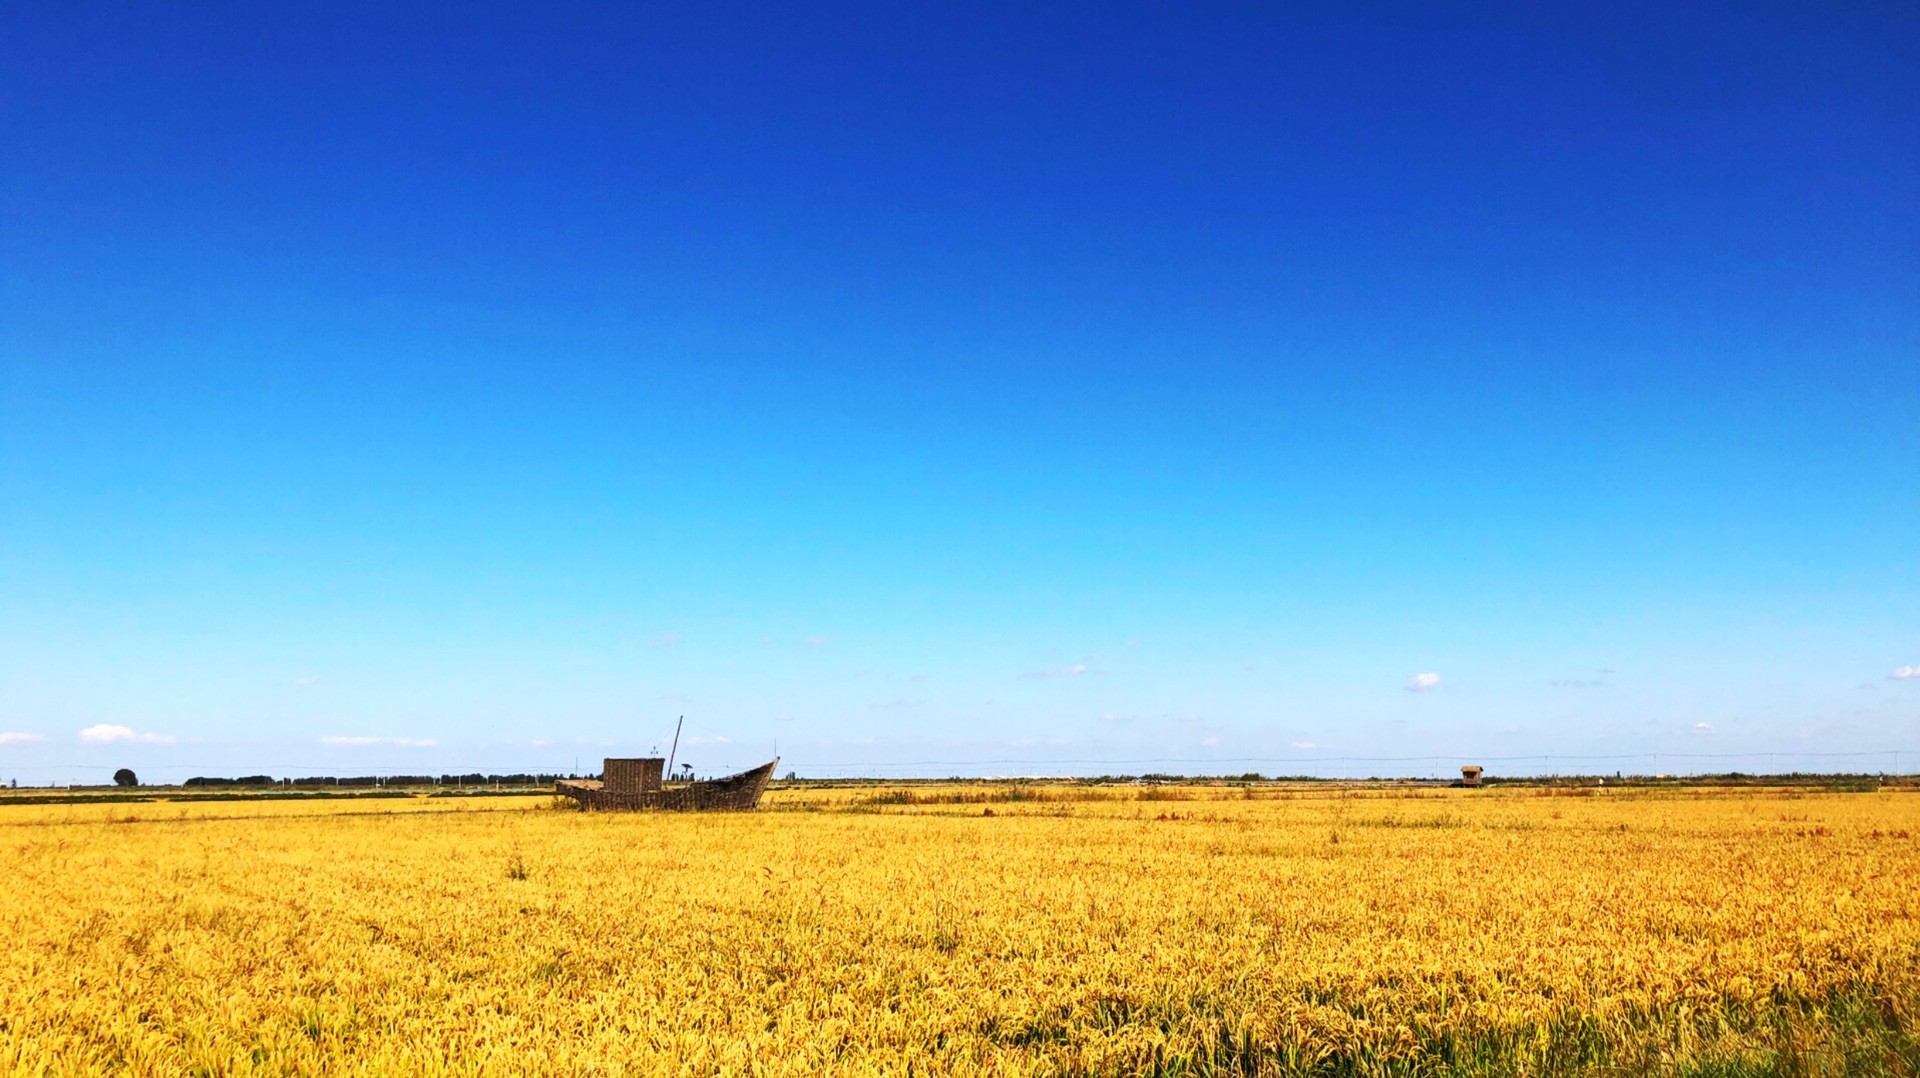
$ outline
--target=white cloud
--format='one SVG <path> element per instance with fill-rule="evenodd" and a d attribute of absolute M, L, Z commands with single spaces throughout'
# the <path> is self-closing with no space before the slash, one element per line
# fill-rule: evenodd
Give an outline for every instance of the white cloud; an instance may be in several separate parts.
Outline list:
<path fill-rule="evenodd" d="M 1315 742 L 1308 741 L 1294 741 L 1291 744 L 1294 749 L 1309 750 L 1317 747 Z"/>
<path fill-rule="evenodd" d="M 1708 723 L 1703 721 L 1694 723 L 1693 728 L 1697 730 L 1709 730 L 1713 727 Z"/>
<path fill-rule="evenodd" d="M 293 680 L 292 685 L 296 687 L 308 687 L 317 684 L 321 679 L 317 676 L 303 676 Z"/>
<path fill-rule="evenodd" d="M 1898 667 L 1889 675 L 1889 679 L 1900 680 L 1911 680 L 1920 679 L 1920 664 L 1906 665 Z"/>
<path fill-rule="evenodd" d="M 692 736 L 687 739 L 688 745 L 709 744 L 724 744 L 729 743 L 729 739 L 725 736 L 716 736 L 710 737 Z"/>
<path fill-rule="evenodd" d="M 1029 672 L 1019 675 L 1021 679 L 1036 679 L 1079 676 L 1088 673 L 1088 666 L 1083 663 L 1074 663 L 1059 668 Z"/>
<path fill-rule="evenodd" d="M 172 737 L 150 733 L 137 732 L 127 726 L 111 724 L 97 724 L 79 731 L 80 740 L 95 743 L 108 743 L 120 741 L 131 741 L 145 743 L 169 743 L 173 741 Z"/>
<path fill-rule="evenodd" d="M 674 629 L 657 633 L 651 640 L 658 646 L 669 649 L 677 647 L 680 641 L 680 633 Z"/>
<path fill-rule="evenodd" d="M 826 636 L 816 634 L 805 637 L 804 642 L 807 646 L 817 647 L 824 646 L 827 642 Z"/>
<path fill-rule="evenodd" d="M 1548 683 L 1551 687 L 1577 689 L 1602 687 L 1604 683 L 1596 680 L 1555 680 Z"/>
<path fill-rule="evenodd" d="M 358 747 L 378 745 L 391 745 L 401 747 L 436 747 L 437 741 L 430 739 L 417 739 L 390 737 L 358 736 L 336 736 L 321 737 L 321 743 L 335 746 Z"/>
<path fill-rule="evenodd" d="M 45 740 L 42 735 L 29 732 L 0 732 L 0 744 L 9 744 L 27 742 L 35 742 Z"/>
<path fill-rule="evenodd" d="M 1202 740 L 1201 745 L 1208 747 L 1214 747 L 1219 745 L 1219 739 L 1216 737 L 1208 737 Z"/>
<path fill-rule="evenodd" d="M 1406 678 L 1404 685 L 1405 690 L 1411 692 L 1426 692 L 1438 686 L 1441 680 L 1440 674 L 1431 672 L 1424 672 L 1411 675 Z"/>

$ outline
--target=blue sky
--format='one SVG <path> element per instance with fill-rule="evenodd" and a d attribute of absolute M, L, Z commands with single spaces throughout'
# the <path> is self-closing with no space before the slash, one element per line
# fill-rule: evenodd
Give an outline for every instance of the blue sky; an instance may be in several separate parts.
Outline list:
<path fill-rule="evenodd" d="M 1572 769 L 1552 756 L 1627 756 L 1623 769 L 1740 766 L 1920 767 L 1920 24 L 1900 6 L 1349 7 L 1327 16 L 1228 6 L 434 7 L 31 4 L 0 14 L 0 779 L 71 781 L 126 763 L 159 780 L 195 773 L 562 768 L 648 748 L 688 715 L 687 758 L 706 771 L 782 756 L 804 773 L 1212 770 L 1428 773 L 1470 756 L 1502 770 Z"/>

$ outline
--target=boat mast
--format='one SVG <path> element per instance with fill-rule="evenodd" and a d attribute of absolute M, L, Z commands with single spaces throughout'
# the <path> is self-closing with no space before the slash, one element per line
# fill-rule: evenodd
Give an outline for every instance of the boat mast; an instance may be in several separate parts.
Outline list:
<path fill-rule="evenodd" d="M 676 728 L 667 768 L 667 779 L 670 780 L 672 776 L 674 759 L 677 755 L 677 745 L 685 715 L 681 715 L 676 723 Z"/>

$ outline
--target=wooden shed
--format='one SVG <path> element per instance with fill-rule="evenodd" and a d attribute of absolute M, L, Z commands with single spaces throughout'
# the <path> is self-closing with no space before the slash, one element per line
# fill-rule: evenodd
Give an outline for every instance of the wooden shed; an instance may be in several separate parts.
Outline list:
<path fill-rule="evenodd" d="M 1461 768 L 1461 784 L 1470 787 L 1479 786 L 1483 769 L 1480 765 L 1466 765 Z"/>

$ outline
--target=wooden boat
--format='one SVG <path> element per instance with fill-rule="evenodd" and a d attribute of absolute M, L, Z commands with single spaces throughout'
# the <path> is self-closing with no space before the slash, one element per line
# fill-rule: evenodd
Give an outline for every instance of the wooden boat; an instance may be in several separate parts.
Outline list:
<path fill-rule="evenodd" d="M 565 779 L 556 781 L 556 793 L 577 799 L 584 808 L 594 810 L 750 811 L 756 808 L 779 762 L 778 757 L 756 768 L 720 778 L 694 781 L 670 786 L 663 782 L 664 758 L 606 758 L 601 779 Z"/>

